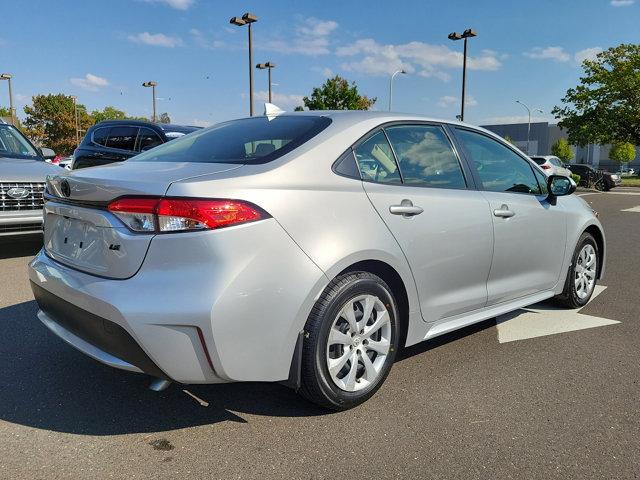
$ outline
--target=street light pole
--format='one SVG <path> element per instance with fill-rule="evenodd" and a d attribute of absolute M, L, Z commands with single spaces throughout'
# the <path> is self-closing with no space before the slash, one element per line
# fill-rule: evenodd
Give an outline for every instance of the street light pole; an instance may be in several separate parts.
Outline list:
<path fill-rule="evenodd" d="M 268 71 L 268 102 L 272 104 L 272 75 L 271 70 L 277 66 L 273 63 L 269 61 L 265 63 L 256 64 L 256 68 L 263 70 L 263 69 L 267 69 Z"/>
<path fill-rule="evenodd" d="M 517 103 L 521 105 L 527 110 L 528 114 L 527 140 L 527 146 L 526 151 L 527 149 L 527 155 L 531 154 L 530 153 L 530 139 L 531 117 L 531 109 L 528 105 L 523 102 L 519 100 L 516 100 L 516 104 Z M 537 111 L 541 113 L 545 113 L 540 109 L 534 109 Z"/>
<path fill-rule="evenodd" d="M 391 111 L 392 109 L 393 89 L 393 81 L 396 75 L 401 74 L 406 74 L 407 72 L 403 69 L 395 71 L 390 77 L 389 90 L 389 105 L 388 110 Z"/>
<path fill-rule="evenodd" d="M 457 41 L 464 38 L 463 59 L 462 91 L 461 106 L 460 120 L 464 121 L 465 104 L 466 94 L 466 80 L 467 58 L 467 39 L 477 36 L 477 33 L 470 28 L 467 29 L 461 34 L 454 32 L 448 35 L 449 40 Z"/>
<path fill-rule="evenodd" d="M 74 108 L 75 128 L 76 144 L 79 145 L 79 131 L 78 118 L 77 101 L 77 97 L 75 96 L 71 96 L 72 101 L 73 99 Z"/>
<path fill-rule="evenodd" d="M 12 75 L 8 73 L 0 74 L 0 80 L 8 80 L 9 99 L 10 105 L 10 111 L 12 124 L 15 126 L 16 122 L 16 117 L 14 105 L 13 100 L 12 89 L 11 78 L 12 80 Z"/>
<path fill-rule="evenodd" d="M 153 112 L 152 121 L 154 124 L 157 120 L 156 111 L 156 91 L 155 89 L 157 85 L 157 82 L 153 81 L 147 81 L 149 82 L 145 82 L 141 85 L 144 87 L 151 87 L 152 89 L 152 102 Z"/>
<path fill-rule="evenodd" d="M 238 26 L 248 25 L 248 39 L 249 61 L 249 92 L 250 112 L 250 116 L 253 116 L 254 111 L 253 106 L 253 67 L 252 44 L 252 23 L 257 22 L 257 16 L 248 12 L 241 17 L 233 17 L 230 19 L 230 23 Z"/>

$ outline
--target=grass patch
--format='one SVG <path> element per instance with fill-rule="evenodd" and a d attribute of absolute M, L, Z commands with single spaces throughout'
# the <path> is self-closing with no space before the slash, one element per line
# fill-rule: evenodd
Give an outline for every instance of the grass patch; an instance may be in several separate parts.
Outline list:
<path fill-rule="evenodd" d="M 621 177 L 622 182 L 621 186 L 634 187 L 640 187 L 640 177 L 634 176 L 632 177 Z"/>

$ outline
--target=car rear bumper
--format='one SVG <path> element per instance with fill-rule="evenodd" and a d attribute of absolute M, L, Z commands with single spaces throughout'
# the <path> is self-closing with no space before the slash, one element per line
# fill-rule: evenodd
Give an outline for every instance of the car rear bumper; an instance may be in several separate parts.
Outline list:
<path fill-rule="evenodd" d="M 288 378 L 295 345 L 318 293 L 328 283 L 324 274 L 300 249 L 274 219 L 215 231 L 155 236 L 152 241 L 142 267 L 133 277 L 123 280 L 102 278 L 70 268 L 49 257 L 43 249 L 30 264 L 29 274 L 40 309 L 39 317 L 56 334 L 75 347 L 103 363 L 184 383 L 216 383 L 234 381 L 282 381 Z"/>

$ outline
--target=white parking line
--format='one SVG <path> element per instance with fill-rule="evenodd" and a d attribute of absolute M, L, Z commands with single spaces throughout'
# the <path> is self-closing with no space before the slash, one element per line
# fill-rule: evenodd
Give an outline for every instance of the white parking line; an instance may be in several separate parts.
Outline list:
<path fill-rule="evenodd" d="M 587 193 L 577 194 L 577 196 L 585 196 L 592 195 L 601 194 L 601 192 L 591 192 Z"/>
<path fill-rule="evenodd" d="M 637 207 L 633 207 L 626 209 L 620 210 L 623 212 L 631 212 L 640 213 L 640 206 L 635 206 Z"/>
<path fill-rule="evenodd" d="M 543 302 L 524 309 L 515 311 L 497 318 L 498 342 L 503 343 L 551 335 L 609 325 L 618 324 L 618 321 L 578 313 L 581 309 L 569 310 L 560 308 Z M 596 286 L 591 300 L 605 290 L 606 286 Z"/>

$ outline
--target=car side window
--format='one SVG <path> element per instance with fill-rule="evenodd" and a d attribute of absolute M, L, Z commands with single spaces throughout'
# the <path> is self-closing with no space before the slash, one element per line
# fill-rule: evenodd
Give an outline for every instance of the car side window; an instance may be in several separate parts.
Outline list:
<path fill-rule="evenodd" d="M 359 169 L 363 180 L 381 183 L 391 183 L 402 184 L 400 173 L 391 148 L 383 131 L 379 131 L 357 146 L 354 151 Z"/>
<path fill-rule="evenodd" d="M 538 169 L 534 168 L 534 172 L 539 185 L 540 190 L 541 194 L 548 195 L 547 177 L 541 172 Z"/>
<path fill-rule="evenodd" d="M 410 186 L 422 186 L 444 188 L 467 188 L 460 164 L 451 144 L 442 127 L 431 125 L 400 125 L 384 128 L 387 134 L 397 158 L 402 176 L 403 183 Z"/>
<path fill-rule="evenodd" d="M 532 166 L 523 158 L 506 146 L 488 136 L 464 129 L 457 128 L 457 134 L 477 171 L 483 188 L 489 191 L 534 194 L 541 194 L 540 188 L 533 172 Z"/>
<path fill-rule="evenodd" d="M 105 147 L 120 149 L 123 150 L 134 151 L 135 147 L 135 142 L 138 132 L 138 127 L 128 126 L 115 126 L 111 128 Z"/>
<path fill-rule="evenodd" d="M 92 134 L 92 142 L 99 145 L 105 146 L 109 131 L 109 127 L 102 127 L 95 129 Z"/>
<path fill-rule="evenodd" d="M 141 127 L 138 136 L 138 142 L 137 151 L 145 151 L 164 143 L 158 134 L 149 128 Z"/>

